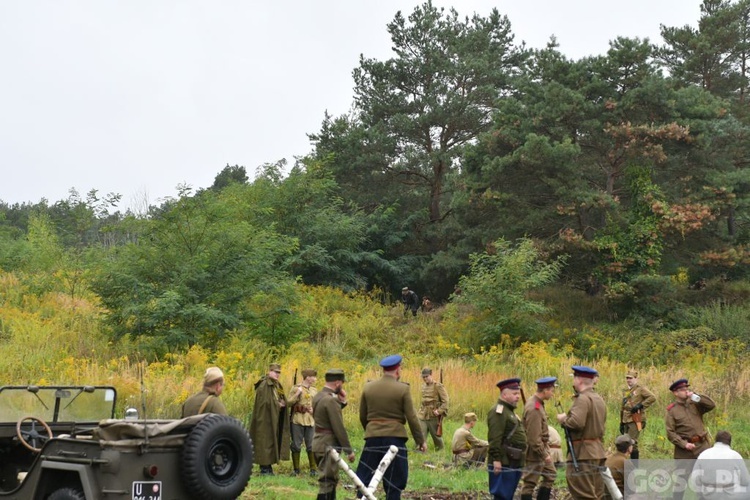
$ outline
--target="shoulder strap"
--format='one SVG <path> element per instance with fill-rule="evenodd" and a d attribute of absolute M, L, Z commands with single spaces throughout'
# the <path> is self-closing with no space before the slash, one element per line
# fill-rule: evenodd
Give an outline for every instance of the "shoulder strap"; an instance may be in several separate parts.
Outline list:
<path fill-rule="evenodd" d="M 202 404 L 199 409 L 198 414 L 202 414 L 207 406 L 209 402 L 209 400 L 214 396 L 210 394 L 209 394 Z"/>
<path fill-rule="evenodd" d="M 519 424 L 519 420 L 520 419 L 516 418 L 516 421 L 511 431 L 507 436 L 503 438 L 503 442 L 506 443 L 509 441 L 517 429 Z M 502 403 L 497 403 L 500 404 Z"/>

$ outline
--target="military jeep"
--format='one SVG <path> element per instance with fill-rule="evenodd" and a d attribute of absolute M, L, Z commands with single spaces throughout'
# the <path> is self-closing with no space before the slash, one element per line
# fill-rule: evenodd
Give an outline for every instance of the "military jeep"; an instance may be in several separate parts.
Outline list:
<path fill-rule="evenodd" d="M 142 420 L 137 418 L 115 419 L 116 389 L 108 386 L 0 386 L 0 499 L 47 500 L 97 500 L 104 499 L 159 500 L 226 500 L 238 498 L 247 484 L 252 470 L 253 448 L 248 434 L 239 421 L 231 417 L 207 414 L 176 420 Z"/>

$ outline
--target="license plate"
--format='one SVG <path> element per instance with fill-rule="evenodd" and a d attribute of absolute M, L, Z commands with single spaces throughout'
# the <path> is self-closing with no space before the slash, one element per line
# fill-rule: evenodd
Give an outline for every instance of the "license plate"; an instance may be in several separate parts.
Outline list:
<path fill-rule="evenodd" d="M 161 495 L 162 485 L 161 481 L 134 481 L 132 484 L 132 500 L 162 500 L 162 493 Z"/>

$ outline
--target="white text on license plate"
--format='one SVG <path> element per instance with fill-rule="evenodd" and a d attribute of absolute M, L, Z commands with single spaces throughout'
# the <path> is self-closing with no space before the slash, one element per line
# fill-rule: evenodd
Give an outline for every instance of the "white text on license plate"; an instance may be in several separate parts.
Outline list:
<path fill-rule="evenodd" d="M 162 491 L 162 485 L 161 481 L 134 481 L 132 484 L 132 500 L 162 500 L 161 489 Z"/>

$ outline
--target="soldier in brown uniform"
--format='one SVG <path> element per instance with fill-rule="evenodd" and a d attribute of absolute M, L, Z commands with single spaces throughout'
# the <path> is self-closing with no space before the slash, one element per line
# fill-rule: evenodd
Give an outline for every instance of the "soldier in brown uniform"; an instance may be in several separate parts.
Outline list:
<path fill-rule="evenodd" d="M 203 380 L 203 390 L 187 399 L 183 405 L 182 410 L 182 417 L 184 417 L 206 413 L 213 413 L 223 415 L 228 415 L 225 407 L 219 398 L 223 391 L 224 383 L 224 377 L 222 371 L 217 367 L 211 367 L 206 370 Z"/>
<path fill-rule="evenodd" d="M 631 458 L 636 461 L 639 457 L 638 440 L 641 432 L 646 424 L 645 410 L 655 403 L 656 399 L 653 393 L 638 383 L 638 375 L 637 371 L 632 370 L 627 372 L 626 378 L 626 382 L 628 386 L 622 401 L 620 427 L 621 434 L 628 434 L 634 442 Z"/>
<path fill-rule="evenodd" d="M 325 374 L 325 387 L 313 397 L 315 433 L 312 446 L 316 461 L 319 465 L 319 489 L 317 500 L 335 500 L 338 481 L 338 463 L 333 460 L 328 452 L 329 448 L 333 448 L 340 453 L 346 453 L 350 463 L 356 459 L 343 422 L 342 409 L 347 405 L 346 394 L 343 387 L 346 378 L 342 369 L 330 369 Z"/>
<path fill-rule="evenodd" d="M 488 437 L 489 447 L 488 456 L 490 480 L 490 492 L 495 500 L 511 500 L 521 477 L 521 471 L 525 463 L 527 441 L 524 426 L 514 411 L 520 398 L 520 378 L 513 378 L 500 381 L 496 384 L 500 391 L 500 397 L 497 403 L 488 413 Z"/>
<path fill-rule="evenodd" d="M 313 407 L 312 402 L 317 390 L 314 386 L 317 379 L 317 371 L 312 369 L 302 369 L 302 375 L 303 379 L 301 383 L 293 387 L 287 400 L 287 405 L 291 410 L 291 452 L 293 467 L 293 473 L 297 476 L 300 472 L 300 463 L 301 449 L 303 440 L 306 448 L 310 469 L 310 475 L 317 475 L 316 463 L 312 450 L 312 444 L 314 433 Z"/>
<path fill-rule="evenodd" d="M 468 467 L 475 466 L 483 466 L 486 459 L 489 443 L 474 436 L 471 431 L 477 422 L 477 415 L 473 412 L 464 414 L 464 425 L 458 428 L 454 433 L 452 440 L 452 449 L 454 461 L 458 464 Z"/>
<path fill-rule="evenodd" d="M 554 396 L 557 379 L 556 377 L 544 377 L 535 381 L 537 388 L 536 394 L 530 397 L 524 408 L 523 423 L 526 431 L 528 446 L 526 457 L 526 465 L 522 478 L 521 500 L 531 500 L 537 483 L 540 483 L 537 495 L 537 500 L 549 500 L 556 475 L 556 471 L 552 454 L 549 443 L 548 417 L 545 408 L 545 401 L 549 400 Z"/>
<path fill-rule="evenodd" d="M 402 357 L 398 355 L 392 355 L 381 359 L 380 366 L 384 369 L 382 378 L 365 384 L 360 401 L 360 421 L 365 433 L 365 447 L 361 455 L 357 470 L 358 476 L 367 487 L 380 462 L 390 446 L 394 445 L 400 450 L 382 477 L 387 500 L 401 499 L 401 493 L 406 486 L 408 478 L 408 465 L 406 444 L 408 436 L 405 426 L 407 421 L 419 451 L 426 451 L 426 443 L 413 403 L 409 385 L 399 381 Z"/>
<path fill-rule="evenodd" d="M 418 415 L 421 425 L 422 432 L 426 438 L 428 433 L 432 437 L 436 451 L 442 450 L 444 447 L 442 436 L 438 436 L 438 419 L 442 419 L 447 413 L 448 407 L 448 394 L 443 384 L 434 380 L 431 368 L 424 368 L 421 373 L 424 382 L 421 388 L 421 404 Z"/>
<path fill-rule="evenodd" d="M 277 363 L 271 363 L 267 374 L 260 378 L 255 384 L 255 399 L 250 428 L 250 435 L 253 442 L 255 454 L 255 460 L 260 467 L 261 475 L 273 475 L 272 465 L 280 461 L 289 459 L 290 434 L 286 400 L 284 389 L 279 381 L 281 366 Z"/>
<path fill-rule="evenodd" d="M 597 500 L 603 498 L 605 489 L 601 474 L 601 470 L 605 461 L 606 455 L 603 445 L 606 417 L 606 406 L 601 396 L 594 391 L 594 383 L 599 373 L 592 368 L 584 366 L 573 366 L 574 377 L 573 386 L 576 392 L 572 406 L 567 414 L 563 413 L 557 415 L 557 420 L 569 432 L 579 467 L 577 472 L 570 457 L 567 463 L 566 470 L 566 481 L 572 497 L 576 499 L 593 499 Z"/>
<path fill-rule="evenodd" d="M 674 444 L 674 458 L 679 460 L 675 474 L 685 479 L 691 473 L 693 461 L 701 452 L 711 447 L 706 429 L 703 422 L 703 415 L 715 408 L 715 402 L 707 396 L 694 393 L 690 390 L 688 380 L 683 378 L 671 384 L 669 388 L 676 400 L 667 407 L 665 423 L 668 440 Z M 674 492 L 674 498 L 679 499 L 683 497 L 683 492 Z M 681 461 L 687 459 L 691 461 Z"/>
<path fill-rule="evenodd" d="M 618 488 L 623 495 L 625 494 L 625 465 L 631 455 L 634 444 L 633 440 L 628 434 L 624 434 L 617 437 L 615 441 L 616 452 L 609 456 L 605 462 L 605 466 L 608 467 L 615 482 Z M 605 495 L 605 500 L 612 499 L 608 492 Z"/>

